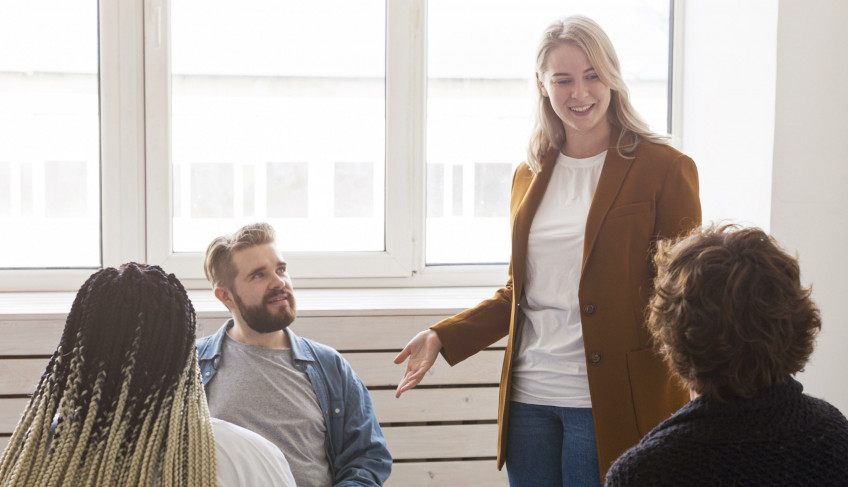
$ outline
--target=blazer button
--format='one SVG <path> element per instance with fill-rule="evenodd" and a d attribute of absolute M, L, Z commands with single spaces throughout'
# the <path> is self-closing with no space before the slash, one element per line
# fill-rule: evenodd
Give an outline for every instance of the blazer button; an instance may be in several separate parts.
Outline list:
<path fill-rule="evenodd" d="M 595 313 L 596 309 L 595 305 L 592 303 L 587 303 L 582 306 L 582 310 L 584 314 L 588 315 L 592 315 Z"/>
<path fill-rule="evenodd" d="M 602 359 L 602 356 L 600 352 L 591 352 L 589 355 L 589 360 L 590 364 L 595 365 L 599 365 Z"/>

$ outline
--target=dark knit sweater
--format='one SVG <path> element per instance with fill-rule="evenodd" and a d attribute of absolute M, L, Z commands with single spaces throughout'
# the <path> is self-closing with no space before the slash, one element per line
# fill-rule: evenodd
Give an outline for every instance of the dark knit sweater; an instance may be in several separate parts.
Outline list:
<path fill-rule="evenodd" d="M 613 464 L 606 477 L 606 486 L 848 486 L 848 420 L 834 407 L 825 401 L 802 394 L 802 385 L 792 378 L 788 383 L 770 388 L 749 399 L 736 399 L 723 403 L 712 402 L 700 397 L 689 403 L 646 435 L 637 445 L 626 452 Z"/>

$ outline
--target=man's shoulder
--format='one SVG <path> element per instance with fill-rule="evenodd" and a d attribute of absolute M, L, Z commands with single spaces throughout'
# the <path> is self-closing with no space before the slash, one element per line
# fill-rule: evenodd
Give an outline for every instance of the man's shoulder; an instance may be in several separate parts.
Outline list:
<path fill-rule="evenodd" d="M 222 337 L 230 321 L 226 321 L 215 333 L 202 337 L 196 339 L 196 347 L 198 351 L 199 359 L 209 358 L 213 355 L 217 354 L 220 349 Z"/>
<path fill-rule="evenodd" d="M 318 360 L 336 360 L 340 359 L 344 360 L 340 353 L 337 350 L 330 346 L 292 333 L 290 336 L 300 347 L 308 349 L 314 354 Z"/>

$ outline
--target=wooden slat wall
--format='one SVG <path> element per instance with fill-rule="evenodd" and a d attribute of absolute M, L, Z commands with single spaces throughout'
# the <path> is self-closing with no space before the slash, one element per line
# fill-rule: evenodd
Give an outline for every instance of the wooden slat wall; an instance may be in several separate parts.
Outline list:
<path fill-rule="evenodd" d="M 420 386 L 397 399 L 393 392 L 405 368 L 392 363 L 393 358 L 417 332 L 442 319 L 443 315 L 413 314 L 392 316 L 359 314 L 344 317 L 336 313 L 332 316 L 307 316 L 298 318 L 293 327 L 295 333 L 334 347 L 342 353 L 370 389 L 376 413 L 395 461 L 388 486 L 507 486 L 506 472 L 495 469 L 498 385 L 505 340 L 452 368 L 440 358 Z M 0 450 L 4 449 L 27 401 L 24 396 L 32 392 L 60 338 L 64 323 L 63 319 L 16 319 L 0 321 L 0 395 Z M 209 313 L 198 316 L 198 337 L 214 333 L 227 317 L 223 314 Z"/>

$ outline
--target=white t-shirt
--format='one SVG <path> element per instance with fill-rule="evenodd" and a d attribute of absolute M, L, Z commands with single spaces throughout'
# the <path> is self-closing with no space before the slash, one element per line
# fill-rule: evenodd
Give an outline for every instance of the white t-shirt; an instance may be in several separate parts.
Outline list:
<path fill-rule="evenodd" d="M 560 154 L 556 161 L 550 181 L 531 225 L 528 242 L 524 291 L 521 301 L 524 322 L 519 340 L 518 351 L 512 373 L 512 400 L 530 404 L 578 408 L 591 407 L 582 332 L 578 294 L 583 252 L 586 220 L 606 155 L 605 151 L 593 157 L 582 159 L 571 158 Z"/>
<path fill-rule="evenodd" d="M 211 422 L 214 434 L 218 473 L 218 487 L 266 487 L 270 486 L 295 487 L 295 481 L 288 463 L 284 455 L 273 443 L 256 433 L 228 422 L 212 417 Z"/>

